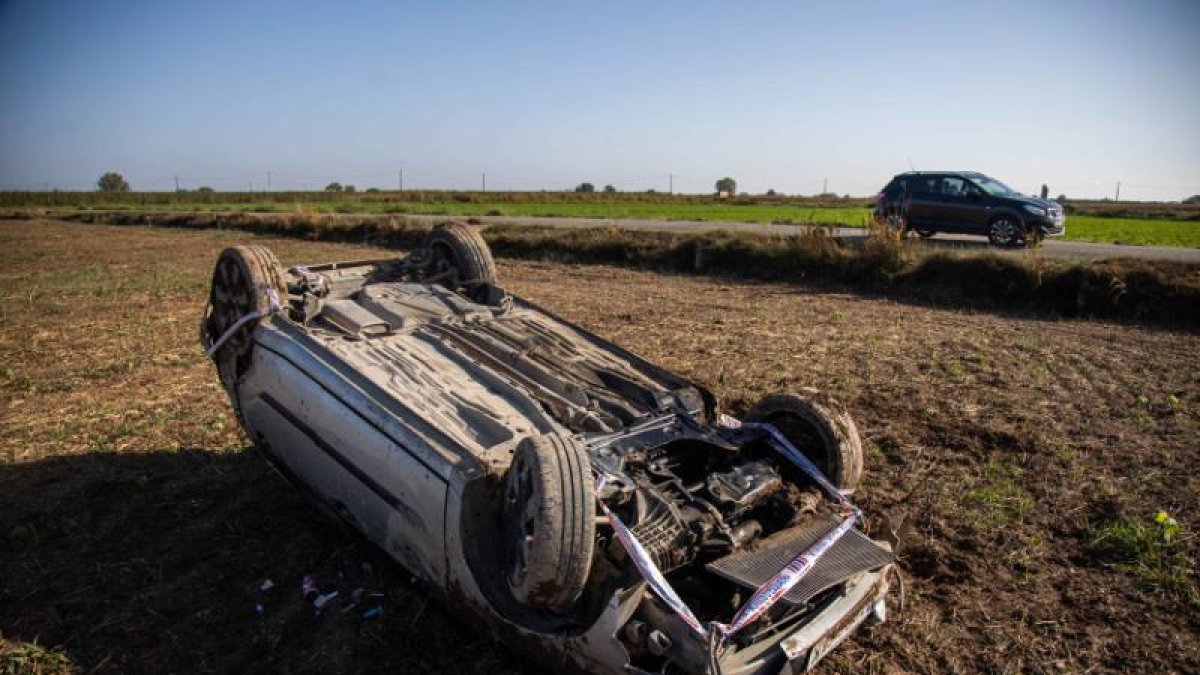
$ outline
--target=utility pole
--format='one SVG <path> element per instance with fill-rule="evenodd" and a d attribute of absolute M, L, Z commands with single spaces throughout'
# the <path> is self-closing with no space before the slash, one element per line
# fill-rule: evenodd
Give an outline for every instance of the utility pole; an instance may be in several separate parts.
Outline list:
<path fill-rule="evenodd" d="M 404 189 L 403 184 L 403 170 L 402 168 L 398 170 L 398 188 L 401 193 Z"/>
<path fill-rule="evenodd" d="M 673 195 L 673 174 L 669 174 L 669 189 L 668 193 L 672 195 Z"/>
<path fill-rule="evenodd" d="M 252 181 L 248 181 L 249 190 L 252 194 L 253 190 L 253 183 Z"/>
<path fill-rule="evenodd" d="M 1120 191 L 1121 181 L 1118 181 L 1116 185 L 1116 194 L 1114 202 L 1115 201 L 1120 201 Z"/>
<path fill-rule="evenodd" d="M 179 177 L 176 175 L 174 178 L 176 192 L 180 191 L 179 181 Z"/>
<path fill-rule="evenodd" d="M 267 191 L 270 192 L 271 190 L 271 172 L 267 170 L 266 174 L 267 178 Z"/>
<path fill-rule="evenodd" d="M 482 173 L 481 175 L 482 181 L 482 191 L 486 193 L 486 173 Z"/>
<path fill-rule="evenodd" d="M 828 181 L 826 177 L 824 180 L 823 178 L 823 186 L 822 193 L 823 195 L 827 193 L 828 191 L 827 187 Z"/>

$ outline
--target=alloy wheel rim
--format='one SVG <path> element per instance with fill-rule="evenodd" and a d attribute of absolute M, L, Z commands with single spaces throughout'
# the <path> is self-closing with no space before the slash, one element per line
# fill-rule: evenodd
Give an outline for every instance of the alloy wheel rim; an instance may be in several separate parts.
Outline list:
<path fill-rule="evenodd" d="M 1015 234 L 1015 227 L 1010 219 L 1006 218 L 1000 218 L 995 221 L 992 226 L 992 236 L 994 243 L 1005 245 L 1011 242 Z"/>

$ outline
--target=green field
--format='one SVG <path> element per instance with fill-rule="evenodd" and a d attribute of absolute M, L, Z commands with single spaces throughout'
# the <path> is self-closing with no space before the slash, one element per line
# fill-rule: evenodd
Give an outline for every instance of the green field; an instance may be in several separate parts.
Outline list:
<path fill-rule="evenodd" d="M 707 195 L 671 195 L 656 193 L 489 192 L 408 191 L 339 193 L 313 192 L 137 192 L 115 193 L 89 192 L 0 192 L 0 207 L 17 208 L 154 212 L 187 212 L 439 215 L 456 216 L 563 217 L 603 219 L 811 224 L 862 228 L 869 221 L 872 199 L 745 195 L 724 202 Z M 1200 205 L 1167 203 L 1069 201 L 1066 239 L 1092 242 L 1200 248 Z"/>
<path fill-rule="evenodd" d="M 1136 245 L 1145 245 L 1200 248 L 1200 222 L 1192 221 L 1153 220 L 1126 218 L 1110 218 L 1079 215 L 1068 217 L 1065 239 L 1082 241 Z"/>

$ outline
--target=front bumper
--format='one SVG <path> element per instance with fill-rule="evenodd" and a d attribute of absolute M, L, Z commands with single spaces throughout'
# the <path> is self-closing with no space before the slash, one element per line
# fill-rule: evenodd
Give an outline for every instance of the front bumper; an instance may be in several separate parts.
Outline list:
<path fill-rule="evenodd" d="M 1030 217 L 1027 221 L 1028 228 L 1037 232 L 1043 237 L 1056 236 L 1061 236 L 1065 234 L 1065 216 L 1060 216 L 1056 217 L 1048 217 L 1044 218 Z"/>
<path fill-rule="evenodd" d="M 727 653 L 721 660 L 721 672 L 725 675 L 765 675 L 778 673 L 788 675 L 807 672 L 871 618 L 880 623 L 886 619 L 886 599 L 892 565 L 875 571 L 864 573 L 846 582 L 841 595 L 818 614 L 806 621 L 802 627 L 778 640 L 770 640 L 755 644 L 734 653 Z"/>

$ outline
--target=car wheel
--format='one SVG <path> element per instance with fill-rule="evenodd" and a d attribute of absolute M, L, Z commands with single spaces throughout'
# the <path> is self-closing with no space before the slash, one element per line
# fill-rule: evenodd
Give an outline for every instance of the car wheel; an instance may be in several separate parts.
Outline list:
<path fill-rule="evenodd" d="M 856 425 L 840 403 L 814 389 L 807 388 L 794 393 L 780 393 L 767 396 L 752 407 L 746 418 L 750 422 L 770 422 L 798 449 L 811 459 L 840 490 L 853 490 L 860 481 L 863 469 L 862 444 Z"/>
<path fill-rule="evenodd" d="M 926 229 L 917 229 L 916 231 L 919 236 L 923 239 L 927 239 L 931 238 L 936 234 L 936 230 Z"/>
<path fill-rule="evenodd" d="M 992 220 L 989 225 L 988 234 L 989 242 L 993 245 L 999 247 L 1008 247 L 1014 245 L 1018 240 L 1019 236 L 1018 225 L 1016 221 L 1013 217 L 1005 215 L 1001 215 Z"/>
<path fill-rule="evenodd" d="M 439 225 L 432 230 L 426 240 L 425 246 L 431 261 L 430 277 L 438 279 L 448 287 L 460 292 L 475 302 L 488 303 L 497 282 L 497 274 L 494 259 L 487 244 L 478 230 L 464 223 L 453 222 Z"/>
<path fill-rule="evenodd" d="M 237 246 L 224 249 L 218 258 L 212 277 L 208 313 L 205 319 L 205 327 L 210 339 L 217 340 L 246 315 L 254 311 L 266 312 L 272 306 L 267 289 L 274 289 L 280 302 L 286 301 L 287 292 L 283 269 L 270 249 L 263 246 Z M 263 316 L 242 325 L 224 342 L 214 355 L 218 368 L 227 387 L 232 387 L 235 379 L 249 366 L 255 327 L 268 318 Z"/>
<path fill-rule="evenodd" d="M 504 569 L 508 588 L 517 601 L 531 608 L 561 612 L 570 610 L 584 589 L 590 570 L 594 545 L 595 512 L 594 491 L 589 459 L 583 446 L 569 436 L 551 435 L 527 437 L 518 444 L 506 480 L 502 517 L 504 544 Z"/>

